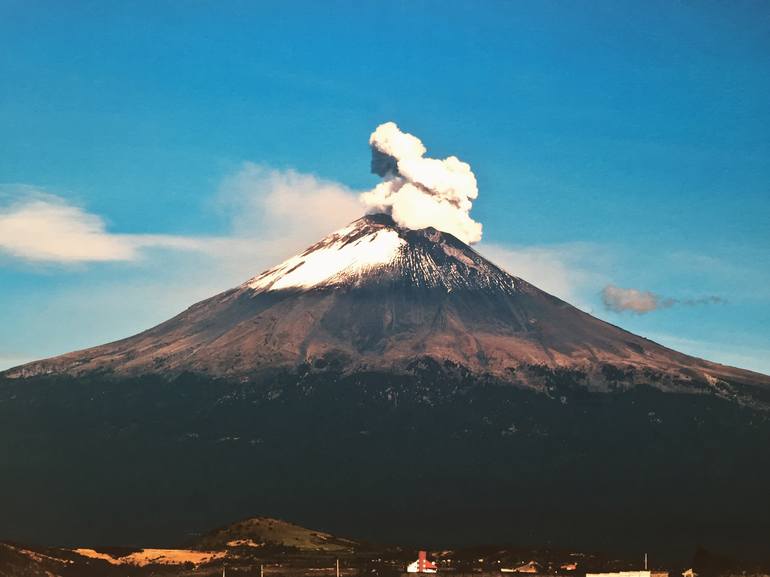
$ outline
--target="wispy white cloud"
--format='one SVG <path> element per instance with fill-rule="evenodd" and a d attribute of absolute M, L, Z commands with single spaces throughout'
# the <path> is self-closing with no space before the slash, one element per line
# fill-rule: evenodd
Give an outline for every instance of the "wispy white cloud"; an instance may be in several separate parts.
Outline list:
<path fill-rule="evenodd" d="M 131 235 L 109 233 L 102 217 L 68 202 L 62 198 L 31 187 L 21 187 L 13 197 L 0 207 L 0 250 L 13 257 L 28 261 L 64 263 L 74 263 L 136 260 L 143 248 L 158 247 L 187 250 L 200 250 L 204 243 L 199 239 L 168 235 Z"/>
<path fill-rule="evenodd" d="M 363 215 L 363 207 L 357 197 L 357 193 L 342 184 L 292 170 L 276 170 L 246 161 L 237 172 L 225 178 L 219 188 L 216 200 L 217 205 L 231 220 L 232 237 L 281 243 L 289 249 L 301 248 L 295 244 L 311 242 Z"/>
<path fill-rule="evenodd" d="M 295 250 L 360 216 L 363 209 L 354 192 L 340 184 L 291 170 L 283 171 L 270 169 L 246 162 L 238 172 L 226 178 L 219 189 L 217 204 L 229 217 L 231 232 L 222 236 L 188 236 L 161 234 L 123 234 L 110 231 L 103 217 L 60 197 L 31 186 L 17 186 L 0 199 L 0 252 L 19 260 L 31 262 L 66 264 L 139 260 L 149 248 L 206 253 L 228 259 L 248 258 L 257 250 L 283 256 L 287 250 Z"/>

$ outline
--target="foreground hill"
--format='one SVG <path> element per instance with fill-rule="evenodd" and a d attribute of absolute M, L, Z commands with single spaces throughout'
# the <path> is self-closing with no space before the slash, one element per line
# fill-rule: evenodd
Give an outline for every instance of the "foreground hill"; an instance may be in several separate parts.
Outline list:
<path fill-rule="evenodd" d="M 308 529 L 282 520 L 265 517 L 256 517 L 240 521 L 213 531 L 196 540 L 196 547 L 202 549 L 223 549 L 229 547 L 248 547 L 272 550 L 278 548 L 284 548 L 300 552 L 349 553 L 358 548 L 360 544 L 351 540 L 336 537 L 328 533 Z"/>

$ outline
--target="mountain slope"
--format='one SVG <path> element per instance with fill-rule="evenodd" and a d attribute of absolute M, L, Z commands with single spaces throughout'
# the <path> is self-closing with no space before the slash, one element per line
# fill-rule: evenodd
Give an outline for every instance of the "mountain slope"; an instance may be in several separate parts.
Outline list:
<path fill-rule="evenodd" d="M 363 372 L 347 375 L 336 370 L 276 373 L 257 382 L 236 383 L 186 374 L 170 381 L 159 377 L 121 378 L 49 376 L 0 380 L 0 491 L 7 496 L 0 519 L 0 539 L 78 547 L 84 543 L 171 547 L 187 545 L 192 537 L 231 519 L 261 513 L 292 518 L 305 526 L 322 526 L 332 534 L 358 535 L 370 542 L 411 544 L 416 547 L 464 544 L 502 543 L 637 552 L 641 542 L 657 555 L 690 553 L 697 544 L 750 557 L 765 552 L 770 528 L 770 501 L 766 496 L 770 475 L 770 414 L 716 396 L 665 392 L 642 385 L 608 392 L 588 392 L 570 372 L 545 373 L 549 383 L 542 393 L 425 362 L 416 363 L 409 373 Z"/>
<path fill-rule="evenodd" d="M 49 374 L 85 375 L 91 373 L 119 377 L 157 374 L 169 377 L 189 372 L 221 378 L 252 379 L 269 370 L 324 367 L 330 364 L 347 372 L 366 370 L 404 371 L 419 357 L 453 364 L 478 375 L 485 374 L 523 386 L 538 388 L 544 385 L 532 366 L 584 372 L 586 388 L 605 390 L 613 382 L 624 381 L 626 386 L 647 382 L 668 390 L 712 391 L 722 395 L 744 398 L 770 389 L 770 377 L 701 360 L 678 353 L 591 316 L 500 269 L 454 237 L 430 228 L 416 231 L 397 228 L 385 214 L 363 218 L 238 287 L 196 304 L 167 322 L 128 339 L 11 369 L 5 375 L 12 378 Z"/>

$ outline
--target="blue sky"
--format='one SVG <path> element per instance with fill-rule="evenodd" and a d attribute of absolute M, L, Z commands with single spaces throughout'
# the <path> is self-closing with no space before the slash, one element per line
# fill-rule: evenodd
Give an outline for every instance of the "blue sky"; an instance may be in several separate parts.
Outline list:
<path fill-rule="evenodd" d="M 314 239 L 357 210 L 348 199 L 378 182 L 369 172 L 368 134 L 388 119 L 422 139 L 433 157 L 455 154 L 472 166 L 481 190 L 471 215 L 485 226 L 481 250 L 511 270 L 607 320 L 683 351 L 770 373 L 770 2 L 201 2 L 47 2 L 0 0 L 0 367 L 125 336 L 159 322 L 197 300 L 242 281 Z M 46 230 L 10 229 L 20 215 L 36 214 L 31 226 L 48 226 L 34 209 L 60 220 L 71 219 L 90 233 L 83 242 L 102 248 L 83 257 L 55 230 L 56 252 L 42 256 L 19 249 L 19 243 L 45 241 Z M 600 293 L 609 284 L 684 302 L 642 314 L 605 309 Z M 727 302 L 700 304 L 696 301 L 715 296 Z"/>

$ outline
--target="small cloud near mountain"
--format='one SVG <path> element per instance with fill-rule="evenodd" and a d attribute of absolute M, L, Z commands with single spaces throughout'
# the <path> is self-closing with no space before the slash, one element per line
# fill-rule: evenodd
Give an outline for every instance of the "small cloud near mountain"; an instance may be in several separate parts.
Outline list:
<path fill-rule="evenodd" d="M 711 296 L 695 299 L 681 299 L 665 297 L 649 291 L 645 291 L 633 288 L 624 288 L 609 284 L 600 292 L 605 309 L 615 312 L 623 312 L 627 311 L 637 314 L 645 314 L 656 310 L 670 308 L 674 306 L 693 306 L 711 304 L 726 304 L 726 300 L 717 296 Z"/>

